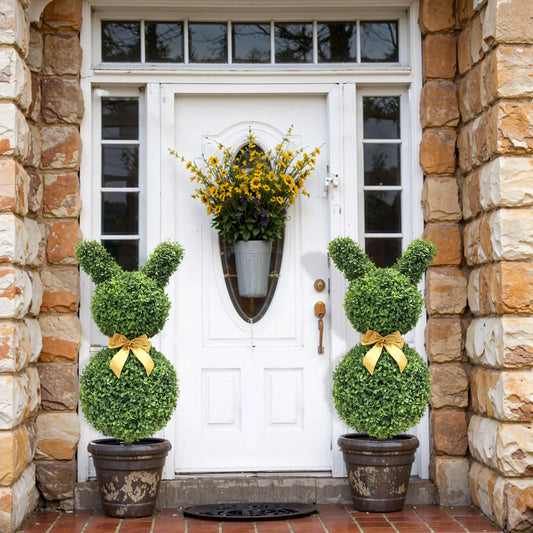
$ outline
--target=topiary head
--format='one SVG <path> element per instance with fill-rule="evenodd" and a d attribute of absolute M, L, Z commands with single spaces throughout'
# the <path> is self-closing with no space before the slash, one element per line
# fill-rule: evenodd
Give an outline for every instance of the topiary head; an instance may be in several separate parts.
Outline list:
<path fill-rule="evenodd" d="M 178 243 L 165 242 L 158 245 L 144 266 L 137 272 L 124 272 L 102 245 L 96 241 L 84 241 L 76 247 L 76 256 L 82 268 L 96 284 L 96 290 L 92 299 L 91 310 L 95 322 L 104 335 L 111 337 L 115 333 L 119 333 L 131 339 L 144 334 L 151 338 L 163 328 L 169 313 L 170 303 L 164 291 L 171 275 L 177 268 L 183 256 L 183 250 Z"/>
<path fill-rule="evenodd" d="M 385 336 L 396 331 L 405 334 L 416 325 L 423 305 L 423 299 L 417 288 L 417 284 L 429 266 L 437 250 L 433 243 L 419 239 L 412 241 L 402 257 L 398 259 L 394 266 L 389 268 L 377 268 L 357 244 L 347 237 L 338 237 L 330 242 L 328 249 L 330 256 L 334 263 L 344 274 L 350 284 L 347 290 L 344 304 L 346 315 L 352 325 L 357 331 L 364 333 L 368 330 L 373 330 Z"/>

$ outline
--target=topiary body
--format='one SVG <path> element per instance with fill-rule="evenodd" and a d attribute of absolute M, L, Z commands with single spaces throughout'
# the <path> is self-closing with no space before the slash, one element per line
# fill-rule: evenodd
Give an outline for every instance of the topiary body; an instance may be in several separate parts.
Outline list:
<path fill-rule="evenodd" d="M 340 418 L 357 431 L 379 439 L 389 438 L 416 425 L 423 416 L 429 402 L 431 385 L 429 371 L 422 357 L 405 343 L 401 349 L 408 362 L 402 372 L 397 362 L 384 347 L 372 373 L 364 366 L 363 361 L 373 346 L 360 344 L 349 351 L 337 366 L 333 375 L 333 399 Z M 423 299 L 416 286 L 431 262 L 436 250 L 432 243 L 418 239 L 412 242 L 397 263 L 392 268 L 377 268 L 360 248 L 349 238 L 339 237 L 330 242 L 328 249 L 333 262 L 344 274 L 350 283 L 346 293 L 344 305 L 347 317 L 355 329 L 363 334 L 373 330 L 383 337 L 398 332 L 403 335 L 416 326 L 423 304 Z"/>
<path fill-rule="evenodd" d="M 132 442 L 152 435 L 166 425 L 176 407 L 178 395 L 178 379 L 172 364 L 160 353 L 152 347 L 147 352 L 154 364 L 150 373 L 130 351 L 118 377 L 109 365 L 120 348 L 105 348 L 95 355 L 83 371 L 80 380 L 80 403 L 85 417 L 93 427 L 104 434 L 126 442 Z M 98 327 L 108 338 L 118 333 L 131 341 L 144 335 L 151 338 L 162 329 L 169 313 L 170 303 L 164 289 L 171 275 L 177 268 L 183 256 L 183 250 L 179 244 L 168 242 L 159 244 L 142 269 L 137 272 L 124 272 L 101 244 L 95 241 L 84 241 L 76 247 L 76 256 L 83 270 L 88 273 L 96 284 L 96 288 L 91 305 L 91 311 Z"/>
<path fill-rule="evenodd" d="M 155 364 L 150 376 L 147 376 L 145 369 L 137 359 L 130 355 L 123 368 L 119 380 L 109 366 L 112 358 L 118 350 L 106 348 L 97 353 L 84 370 L 80 379 L 80 402 L 84 415 L 94 428 L 103 434 L 127 442 L 132 442 L 151 435 L 164 428 L 176 408 L 178 395 L 178 382 L 175 370 L 169 361 L 159 352 L 151 348 L 149 354 Z"/>

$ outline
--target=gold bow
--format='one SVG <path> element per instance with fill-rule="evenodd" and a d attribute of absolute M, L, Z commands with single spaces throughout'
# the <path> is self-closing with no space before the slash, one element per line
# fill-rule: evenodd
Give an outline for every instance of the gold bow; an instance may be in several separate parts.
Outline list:
<path fill-rule="evenodd" d="M 374 345 L 365 356 L 363 360 L 363 364 L 368 371 L 373 375 L 374 369 L 384 347 L 397 363 L 401 373 L 407 364 L 407 359 L 401 349 L 404 345 L 404 340 L 401 336 L 400 332 L 396 331 L 383 337 L 377 332 L 369 329 L 362 337 L 362 345 Z"/>
<path fill-rule="evenodd" d="M 109 340 L 108 347 L 114 349 L 121 348 L 113 357 L 110 363 L 110 367 L 117 377 L 120 378 L 123 367 L 129 355 L 131 350 L 137 359 L 142 363 L 148 376 L 149 376 L 154 366 L 154 362 L 148 353 L 151 348 L 151 344 L 146 334 L 144 334 L 131 340 L 116 332 Z"/>

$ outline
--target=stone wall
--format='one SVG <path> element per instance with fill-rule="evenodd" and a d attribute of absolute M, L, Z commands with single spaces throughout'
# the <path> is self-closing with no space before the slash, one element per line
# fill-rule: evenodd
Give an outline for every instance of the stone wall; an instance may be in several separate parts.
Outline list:
<path fill-rule="evenodd" d="M 442 505 L 468 501 L 468 496 L 505 531 L 529 531 L 533 529 L 533 322 L 530 316 L 533 310 L 533 228 L 531 208 L 533 201 L 533 132 L 532 125 L 533 28 L 530 3 L 519 0 L 422 1 L 420 25 L 424 35 L 424 84 L 421 113 L 424 136 L 420 158 L 426 176 L 423 203 L 427 225 L 425 234 L 440 246 L 439 254 L 427 277 L 427 305 L 430 316 L 426 338 L 434 384 L 432 403 L 433 475 Z M 453 146 L 457 142 L 457 168 Z M 469 388 L 471 401 L 466 411 Z M 464 299 L 467 286 L 468 306 Z"/>
<path fill-rule="evenodd" d="M 77 267 L 73 252 L 78 236 L 78 218 L 80 207 L 78 171 L 81 154 L 79 127 L 83 113 L 83 105 L 79 83 L 81 52 L 78 34 L 81 22 L 81 1 L 56 0 L 47 6 L 39 23 L 29 24 L 31 2 L 24 0 L 0 0 L 0 125 L 0 347 L 0 531 L 12 531 L 38 502 L 39 491 L 51 505 L 66 509 L 73 507 L 75 471 L 75 449 L 79 436 L 79 423 L 77 415 L 77 358 L 81 335 L 77 313 L 79 293 Z"/>

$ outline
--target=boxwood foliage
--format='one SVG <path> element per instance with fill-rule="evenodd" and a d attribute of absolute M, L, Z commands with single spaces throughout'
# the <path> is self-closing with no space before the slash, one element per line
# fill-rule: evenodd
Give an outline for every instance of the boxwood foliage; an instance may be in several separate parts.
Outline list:
<path fill-rule="evenodd" d="M 363 358 L 372 347 L 359 345 L 348 352 L 335 370 L 333 380 L 333 394 L 335 405 L 340 417 L 356 430 L 380 439 L 389 438 L 415 425 L 422 417 L 428 404 L 430 392 L 430 375 L 424 360 L 406 344 L 402 350 L 409 361 L 401 374 L 397 364 L 384 348 L 372 375 L 362 364 Z M 353 327 L 362 334 L 371 329 L 384 336 L 399 330 L 402 336 L 416 326 L 423 304 L 423 299 L 416 286 L 429 266 L 436 252 L 435 244 L 418 238 L 410 243 L 402 257 L 390 268 L 377 268 L 359 246 L 348 237 L 339 237 L 330 242 L 328 249 L 331 258 L 350 283 L 346 292 L 344 304 L 346 315 Z"/>
<path fill-rule="evenodd" d="M 170 362 L 159 352 L 152 348 L 149 353 L 155 364 L 149 377 L 142 365 L 131 353 L 126 361 L 119 380 L 108 365 L 117 350 L 108 348 L 102 350 L 95 355 L 84 370 L 80 379 L 80 403 L 85 417 L 94 428 L 104 434 L 126 442 L 132 442 L 147 437 L 164 428 L 176 408 L 178 395 L 178 383 L 176 373 Z"/>
<path fill-rule="evenodd" d="M 154 367 L 149 377 L 140 362 L 131 352 L 118 379 L 109 367 L 110 361 L 118 350 L 107 348 L 96 354 L 81 375 L 80 402 L 85 416 L 90 424 L 105 435 L 129 442 L 149 436 L 165 426 L 175 409 L 178 395 L 178 381 L 173 365 L 161 354 L 151 347 L 150 354 L 154 362 Z M 76 256 L 83 270 L 90 275 L 96 286 L 91 305 L 91 311 L 98 328 L 109 338 L 118 332 L 131 340 L 144 334 L 151 338 L 162 329 L 168 316 L 170 303 L 163 289 L 183 258 L 183 250 L 178 243 L 165 242 L 158 245 L 144 266 L 138 272 L 124 272 L 103 246 L 96 241 L 84 241 L 76 247 Z"/>
<path fill-rule="evenodd" d="M 423 358 L 413 349 L 405 344 L 402 350 L 408 359 L 408 363 L 403 373 L 399 372 L 398 366 L 394 359 L 384 350 L 376 365 L 372 376 L 362 364 L 364 356 L 372 347 L 359 345 L 351 349 L 338 364 L 333 375 L 333 396 L 336 409 L 341 419 L 357 431 L 379 439 L 390 438 L 409 429 L 417 424 L 423 416 L 430 398 L 430 379 L 429 370 Z"/>

